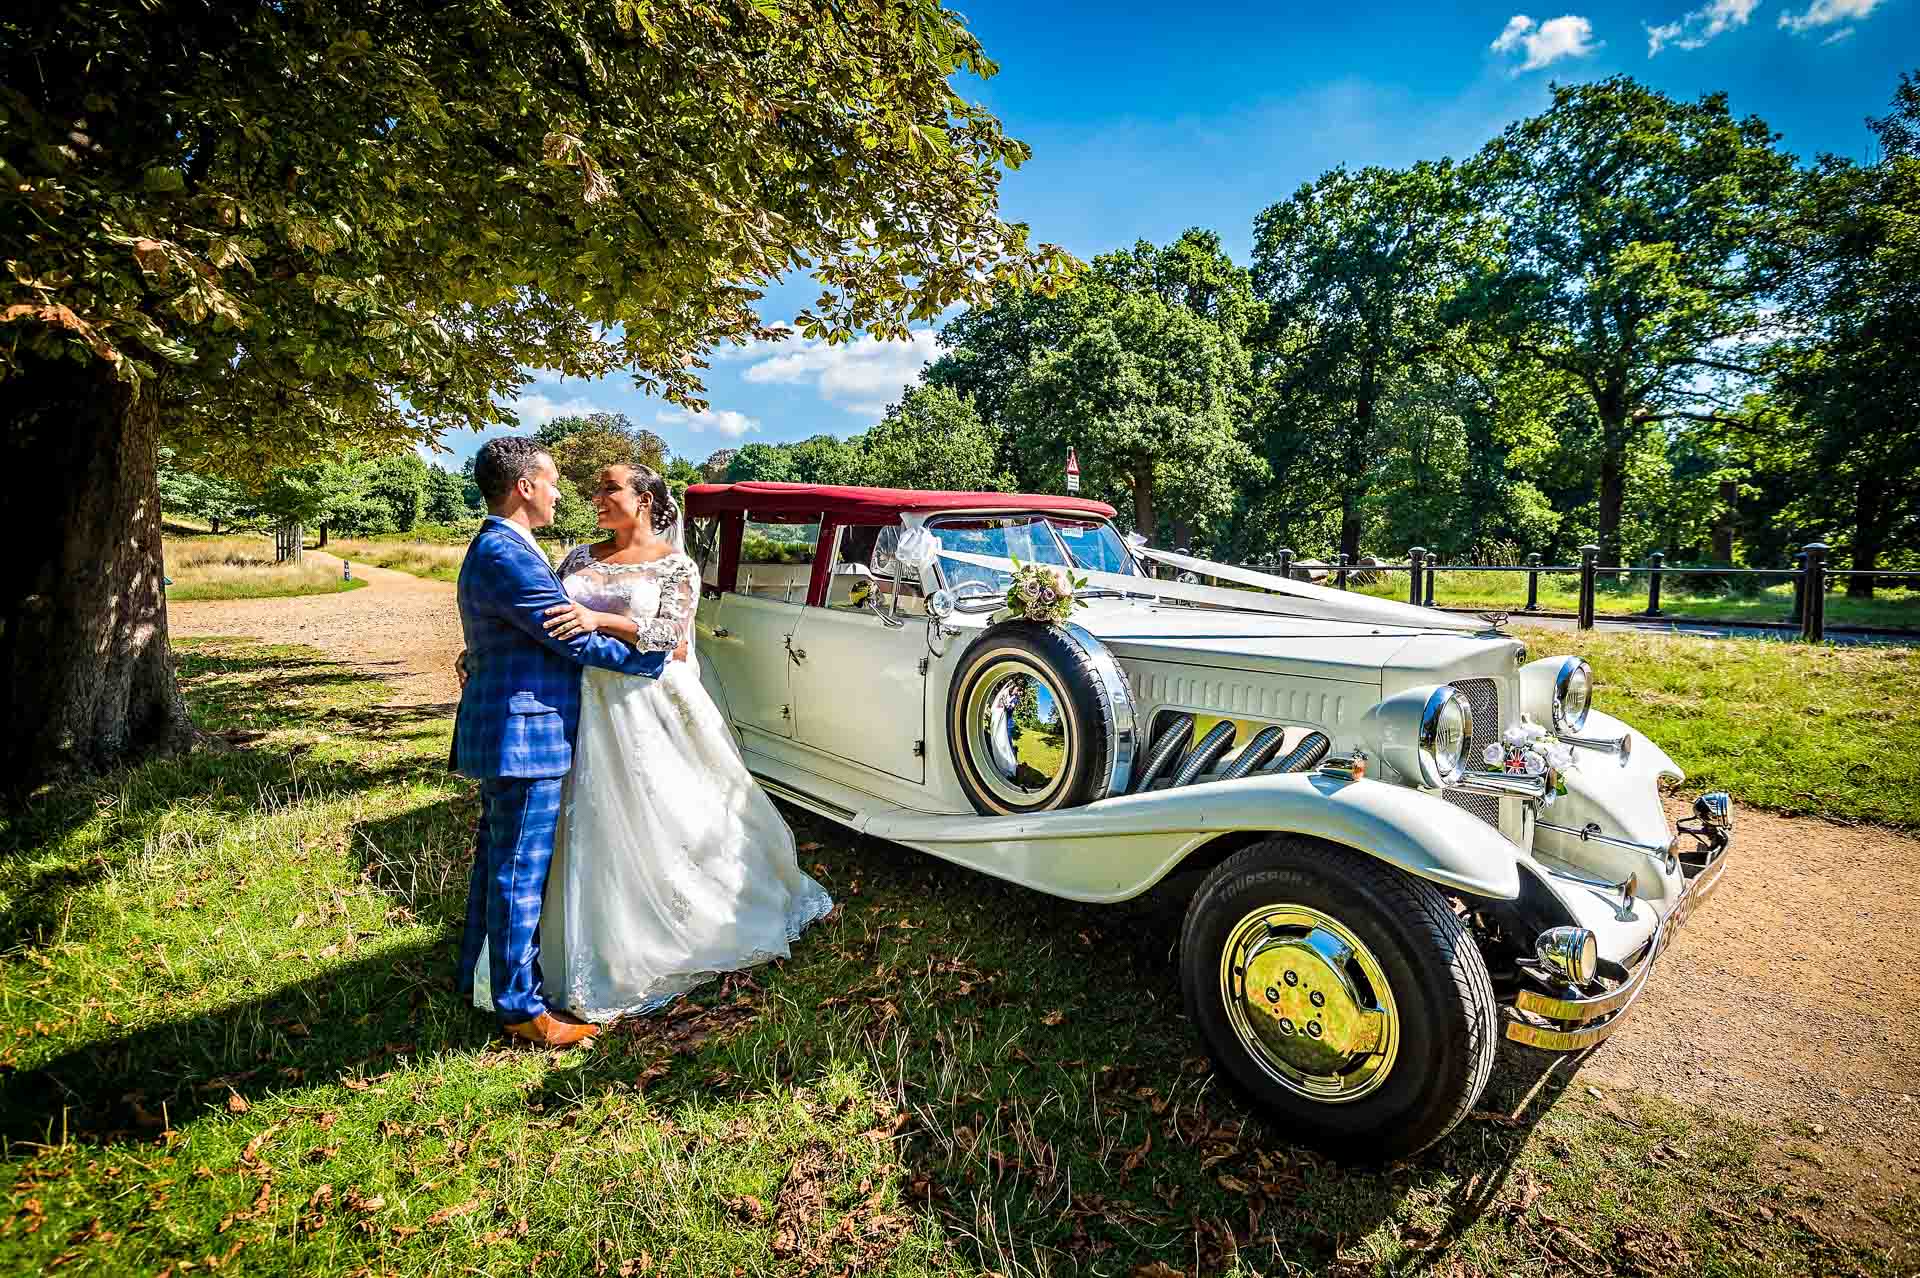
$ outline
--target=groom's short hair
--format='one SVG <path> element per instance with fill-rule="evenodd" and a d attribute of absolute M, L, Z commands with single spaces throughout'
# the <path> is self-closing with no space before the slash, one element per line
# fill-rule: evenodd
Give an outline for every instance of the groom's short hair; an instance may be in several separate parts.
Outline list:
<path fill-rule="evenodd" d="M 504 436 L 487 441 L 479 449 L 475 459 L 474 480 L 488 506 L 492 507 L 503 501 L 512 490 L 517 481 L 537 469 L 538 458 L 549 452 L 537 439 L 525 436 Z"/>

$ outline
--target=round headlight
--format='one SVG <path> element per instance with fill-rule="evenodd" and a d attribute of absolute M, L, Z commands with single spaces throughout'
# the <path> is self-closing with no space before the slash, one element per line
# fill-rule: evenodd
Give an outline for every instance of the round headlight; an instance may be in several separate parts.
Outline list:
<path fill-rule="evenodd" d="M 1441 685 L 1430 695 L 1423 710 L 1419 738 L 1419 758 L 1422 785 L 1432 789 L 1458 783 L 1463 778 L 1467 765 L 1466 754 L 1472 735 L 1472 712 L 1464 695 L 1450 685 Z"/>
<path fill-rule="evenodd" d="M 1556 730 L 1572 733 L 1579 733 L 1584 726 L 1591 706 L 1593 681 L 1590 667 L 1583 659 L 1569 657 L 1562 665 L 1555 681 L 1553 707 L 1553 717 Z"/>
<path fill-rule="evenodd" d="M 1536 939 L 1536 955 L 1547 968 L 1570 982 L 1580 985 L 1590 983 L 1597 974 L 1597 942 L 1594 933 L 1584 928 L 1564 926 L 1548 929 Z"/>

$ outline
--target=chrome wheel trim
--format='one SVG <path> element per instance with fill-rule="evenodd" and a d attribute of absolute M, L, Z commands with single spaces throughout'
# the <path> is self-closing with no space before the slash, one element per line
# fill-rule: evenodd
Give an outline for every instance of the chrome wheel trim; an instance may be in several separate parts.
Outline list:
<path fill-rule="evenodd" d="M 1030 660 L 1004 656 L 989 663 L 969 688 L 963 714 L 964 744 L 975 774 L 999 804 L 1026 811 L 1045 805 L 1067 782 L 1074 745 L 1066 697 L 1048 674 Z M 1013 702 L 1031 692 L 1039 728 L 1021 726 L 1013 710 Z M 1022 746 L 1034 734 L 1045 747 L 1057 747 L 1057 754 L 1050 760 L 1045 757 L 1052 749 L 1022 752 Z M 1036 784 L 1023 784 L 1022 768 L 1037 773 Z"/>
<path fill-rule="evenodd" d="M 1250 911 L 1229 933 L 1221 956 L 1220 989 L 1228 1020 L 1244 1051 L 1267 1075 L 1291 1091 L 1315 1102 L 1338 1104 L 1360 1099 L 1380 1087 L 1392 1072 L 1398 1049 L 1398 1018 L 1390 986 L 1378 959 L 1351 930 L 1323 911 L 1299 904 L 1272 904 Z"/>

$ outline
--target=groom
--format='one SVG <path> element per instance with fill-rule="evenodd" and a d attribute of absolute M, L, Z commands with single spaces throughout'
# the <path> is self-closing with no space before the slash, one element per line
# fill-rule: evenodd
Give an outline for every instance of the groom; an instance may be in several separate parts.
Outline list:
<path fill-rule="evenodd" d="M 506 437 L 487 441 L 477 455 L 473 476 L 491 512 L 467 550 L 457 582 L 467 672 L 456 720 L 451 767 L 479 781 L 482 805 L 457 982 L 462 994 L 471 997 L 482 941 L 490 954 L 489 976 L 496 1016 L 509 1034 L 545 1046 L 568 1046 L 592 1035 L 598 1028 L 548 1007 L 543 997 L 538 954 L 539 926 L 564 776 L 570 769 L 579 712 L 581 666 L 590 665 L 633 675 L 660 676 L 666 656 L 640 652 L 601 634 L 551 635 L 543 626 L 548 610 L 569 602 L 531 530 L 551 523 L 559 492 L 553 459 L 532 438 Z"/>

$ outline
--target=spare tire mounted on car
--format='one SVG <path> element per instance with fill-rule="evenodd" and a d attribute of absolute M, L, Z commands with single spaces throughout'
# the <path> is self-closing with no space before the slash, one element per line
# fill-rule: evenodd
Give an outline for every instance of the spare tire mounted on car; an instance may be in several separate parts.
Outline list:
<path fill-rule="evenodd" d="M 950 752 L 960 784 L 982 815 L 1015 815 L 1069 808 L 1127 792 L 1136 748 L 1135 708 L 1125 676 L 1105 646 L 1079 626 L 1013 621 L 989 627 L 963 653 L 950 686 L 947 717 Z"/>

